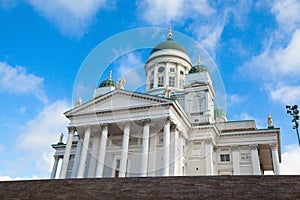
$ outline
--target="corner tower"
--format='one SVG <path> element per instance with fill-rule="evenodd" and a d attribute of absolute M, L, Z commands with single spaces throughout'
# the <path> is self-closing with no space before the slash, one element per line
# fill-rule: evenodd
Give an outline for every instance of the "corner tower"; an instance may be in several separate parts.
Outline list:
<path fill-rule="evenodd" d="M 149 57 L 145 65 L 146 77 L 147 82 L 146 89 L 146 93 L 153 95 L 163 95 L 166 89 L 168 88 L 172 90 L 172 92 L 177 92 L 184 91 L 185 79 L 185 74 L 187 74 L 192 67 L 191 61 L 186 50 L 183 46 L 178 43 L 173 41 L 172 34 L 172 30 L 170 26 L 167 41 L 162 42 L 155 46 L 150 53 Z"/>

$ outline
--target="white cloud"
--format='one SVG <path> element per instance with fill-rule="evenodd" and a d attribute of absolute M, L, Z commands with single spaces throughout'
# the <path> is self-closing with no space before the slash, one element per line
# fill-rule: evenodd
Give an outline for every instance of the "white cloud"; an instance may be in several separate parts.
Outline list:
<path fill-rule="evenodd" d="M 46 103 L 47 99 L 42 88 L 43 80 L 43 78 L 36 76 L 32 74 L 28 73 L 24 67 L 20 66 L 13 67 L 4 62 L 0 62 L 0 92 L 6 92 L 14 94 L 18 94 L 33 93 L 35 94 L 37 98 Z"/>
<path fill-rule="evenodd" d="M 226 95 L 227 105 L 230 106 L 235 106 L 240 104 L 246 101 L 246 97 L 244 96 L 243 96 L 236 94 L 228 94 Z"/>
<path fill-rule="evenodd" d="M 185 19 L 191 18 L 195 18 L 199 15 L 207 16 L 213 14 L 215 11 L 208 4 L 205 0 L 196 1 L 190 0 L 167 0 L 163 1 L 159 0 L 149 0 L 143 1 L 137 0 L 138 13 L 141 15 L 141 18 L 151 25 L 169 25 L 177 23 L 183 23 Z"/>
<path fill-rule="evenodd" d="M 300 85 L 286 85 L 281 83 L 274 87 L 270 86 L 267 87 L 270 95 L 270 98 L 274 101 L 280 102 L 286 105 L 292 104 L 296 104 L 299 102 L 300 92 Z"/>
<path fill-rule="evenodd" d="M 299 58 L 300 46 L 299 47 L 300 41 L 300 28 L 294 34 L 289 44 L 285 48 L 281 48 L 271 49 L 267 48 L 264 52 L 256 56 L 250 61 L 246 62 L 241 68 L 241 72 L 249 74 L 249 75 L 257 78 L 258 77 L 262 79 L 269 80 L 277 81 L 286 78 L 294 78 L 299 77 L 300 73 L 300 62 Z"/>
<path fill-rule="evenodd" d="M 38 12 L 48 20 L 55 24 L 59 29 L 63 35 L 79 37 L 83 35 L 87 30 L 90 25 L 93 18 L 100 9 L 104 7 L 112 9 L 114 1 L 109 1 L 110 5 L 107 7 L 107 0 L 80 0 L 75 2 L 72 0 L 46 0 L 42 1 L 38 0 L 27 0 L 34 8 Z"/>
<path fill-rule="evenodd" d="M 285 47 L 271 48 L 270 47 L 266 48 L 264 52 L 254 57 L 249 61 L 247 62 L 239 69 L 242 74 L 247 74 L 247 76 L 257 80 L 261 80 L 265 83 L 263 87 L 269 92 L 270 99 L 281 103 L 286 104 L 296 103 L 300 94 L 300 84 L 299 80 L 300 72 L 300 61 L 299 57 L 300 47 L 300 29 L 297 29 L 294 33 L 289 43 Z M 287 79 L 289 80 L 289 84 L 286 83 Z"/>
<path fill-rule="evenodd" d="M 300 164 L 299 160 L 300 156 L 300 148 L 296 145 L 287 145 L 289 146 L 285 146 L 285 151 L 282 153 L 281 158 L 282 156 L 282 161 L 280 165 L 280 174 L 284 175 L 293 175 L 297 174 L 300 175 Z"/>
<path fill-rule="evenodd" d="M 125 90 L 134 90 L 140 87 L 145 85 L 146 80 L 140 75 L 145 73 L 144 72 L 144 63 L 141 59 L 141 55 L 139 54 L 133 53 L 129 53 L 123 57 L 117 62 L 121 64 L 117 67 L 117 75 L 119 79 L 123 76 L 126 80 Z"/>
<path fill-rule="evenodd" d="M 53 151 L 50 144 L 57 143 L 59 136 L 61 132 L 65 132 L 67 127 L 68 121 L 63 114 L 63 112 L 69 110 L 69 106 L 64 100 L 59 100 L 45 107 L 34 119 L 27 122 L 23 128 L 22 133 L 17 139 L 17 148 L 27 154 L 26 155 L 26 161 L 21 162 L 31 162 L 33 167 L 38 175 L 36 176 L 40 176 L 40 174 L 48 174 L 51 167 L 53 161 L 53 157 L 52 155 Z"/>
<path fill-rule="evenodd" d="M 18 180 L 22 180 L 22 178 L 20 177 L 13 178 L 9 176 L 1 176 L 0 174 L 0 181 L 7 181 Z"/>
<path fill-rule="evenodd" d="M 214 55 L 215 53 L 216 47 L 222 34 L 225 23 L 222 23 L 222 21 L 219 21 L 217 24 L 213 25 L 212 24 L 206 25 L 202 25 L 197 28 L 198 29 L 193 30 L 194 32 L 197 36 L 197 38 L 200 43 L 200 44 L 204 46 L 206 50 Z"/>
<path fill-rule="evenodd" d="M 272 12 L 275 15 L 277 22 L 282 29 L 288 31 L 292 31 L 298 26 L 299 28 L 300 22 L 300 11 L 299 13 L 300 7 L 300 1 L 296 0 L 278 0 L 280 1 L 275 1 L 272 7 Z"/>
<path fill-rule="evenodd" d="M 214 55 L 215 47 L 222 33 L 224 25 L 224 18 L 223 11 L 221 14 L 217 13 L 215 9 L 209 5 L 208 1 L 204 0 L 197 1 L 191 0 L 170 0 L 166 1 L 156 0 L 151 0 L 143 1 L 137 0 L 137 11 L 140 16 L 142 20 L 151 25 L 160 26 L 174 26 L 176 30 L 176 25 L 180 26 L 184 24 L 187 26 L 187 30 L 193 34 L 195 34 L 198 40 L 204 48 Z M 190 25 L 186 25 L 186 21 L 190 21 Z"/>

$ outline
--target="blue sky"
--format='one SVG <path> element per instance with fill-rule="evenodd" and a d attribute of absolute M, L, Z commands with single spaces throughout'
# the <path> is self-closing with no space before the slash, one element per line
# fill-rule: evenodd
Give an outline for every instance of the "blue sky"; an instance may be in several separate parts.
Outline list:
<path fill-rule="evenodd" d="M 84 60 L 97 45 L 120 32 L 138 28 L 157 27 L 166 29 L 171 25 L 175 31 L 184 34 L 198 42 L 215 62 L 222 77 L 225 86 L 227 101 L 226 111 L 229 120 L 255 119 L 259 128 L 267 128 L 267 113 L 272 114 L 274 126 L 281 128 L 281 141 L 282 157 L 281 172 L 289 174 L 300 174 L 300 153 L 295 132 L 292 128 L 291 117 L 286 114 L 285 104 L 299 104 L 300 90 L 300 0 L 237 1 L 175 0 L 170 1 L 150 0 L 121 1 L 95 0 L 76 1 L 68 0 L 0 0 L 0 101 L 2 108 L 0 115 L 0 156 L 0 180 L 15 179 L 48 178 L 53 163 L 51 144 L 57 142 L 61 132 L 66 133 L 67 121 L 62 113 L 73 106 L 73 86 L 78 71 Z M 115 79 L 125 74 L 135 78 L 128 80 L 126 88 L 134 90 L 143 85 L 144 77 L 142 68 L 150 49 L 143 49 L 120 57 L 111 66 L 99 66 L 104 74 L 99 74 L 100 81 L 106 78 L 108 67 L 114 68 Z M 159 35 L 156 39 L 161 42 L 166 39 L 166 35 Z M 198 57 L 194 56 L 190 59 L 195 63 Z M 136 71 L 129 67 L 134 66 Z"/>

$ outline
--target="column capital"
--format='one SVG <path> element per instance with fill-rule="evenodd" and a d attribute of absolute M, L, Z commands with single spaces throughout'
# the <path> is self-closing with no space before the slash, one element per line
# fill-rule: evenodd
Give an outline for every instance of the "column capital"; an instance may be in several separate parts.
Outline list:
<path fill-rule="evenodd" d="M 165 123 L 170 123 L 171 121 L 171 117 L 169 115 L 167 118 L 166 116 L 166 120 Z"/>
<path fill-rule="evenodd" d="M 142 120 L 144 125 L 150 124 L 151 120 L 152 119 L 149 118 Z"/>
<path fill-rule="evenodd" d="M 83 132 L 89 131 L 90 133 L 92 129 L 92 126 L 90 125 L 85 125 L 83 126 L 84 130 Z"/>
<path fill-rule="evenodd" d="M 170 130 L 178 131 L 179 130 L 177 124 L 172 124 L 170 128 L 172 129 Z"/>
<path fill-rule="evenodd" d="M 74 126 L 70 126 L 66 127 L 68 128 L 68 133 L 70 134 L 74 134 L 76 130 L 76 127 Z"/>
<path fill-rule="evenodd" d="M 102 129 L 108 129 L 108 123 L 104 123 L 100 125 Z"/>
<path fill-rule="evenodd" d="M 232 151 L 238 151 L 239 149 L 239 145 L 232 145 L 231 147 Z M 251 147 L 250 146 L 250 148 L 251 148 Z"/>
<path fill-rule="evenodd" d="M 218 148 L 215 144 L 213 147 L 213 152 L 216 152 Z"/>
<path fill-rule="evenodd" d="M 251 150 L 257 150 L 258 148 L 258 144 L 253 144 L 249 145 Z"/>
<path fill-rule="evenodd" d="M 124 121 L 123 123 L 124 127 L 129 126 L 130 126 L 130 121 Z"/>
<path fill-rule="evenodd" d="M 272 150 L 277 150 L 278 146 L 277 143 L 271 143 L 270 146 Z"/>

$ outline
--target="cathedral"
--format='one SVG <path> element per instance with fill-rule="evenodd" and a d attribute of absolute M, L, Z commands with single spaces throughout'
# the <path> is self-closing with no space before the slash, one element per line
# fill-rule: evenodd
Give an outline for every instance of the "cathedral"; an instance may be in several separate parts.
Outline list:
<path fill-rule="evenodd" d="M 121 79 L 116 83 L 113 79 L 113 74 L 111 70 L 107 79 L 100 83 L 90 100 L 84 103 L 79 99 L 72 109 L 64 113 L 69 120 L 67 142 L 63 143 L 62 135 L 58 144 L 51 144 L 55 151 L 51 178 L 98 178 L 174 176 L 238 175 L 262 175 L 268 172 L 279 174 L 279 165 L 281 161 L 280 146 L 280 129 L 273 126 L 271 114 L 268 115 L 268 124 L 265 129 L 258 129 L 254 120 L 228 121 L 225 112 L 217 104 L 212 80 L 208 68 L 202 64 L 199 57 L 197 63 L 193 65 L 186 49 L 174 40 L 170 29 L 166 40 L 158 44 L 152 49 L 144 67 L 146 75 L 146 88 L 144 93 L 135 92 L 126 90 L 125 79 Z"/>

